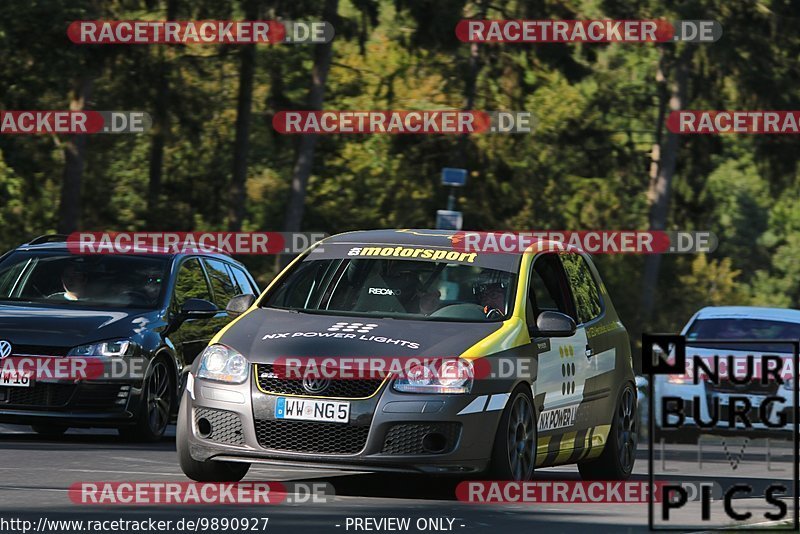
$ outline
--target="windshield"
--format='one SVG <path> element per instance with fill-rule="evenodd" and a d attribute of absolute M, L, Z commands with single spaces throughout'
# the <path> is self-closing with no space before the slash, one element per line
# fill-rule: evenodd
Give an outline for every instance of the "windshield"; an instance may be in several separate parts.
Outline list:
<path fill-rule="evenodd" d="M 169 260 L 163 257 L 96 255 L 49 254 L 18 252 L 6 257 L 0 264 L 0 301 L 18 301 L 88 307 L 157 308 Z"/>
<path fill-rule="evenodd" d="M 687 333 L 686 338 L 689 344 L 694 340 L 759 340 L 796 339 L 800 338 L 800 324 L 768 320 L 744 318 L 721 318 L 719 319 L 701 319 L 694 322 Z M 766 343 L 726 343 L 702 344 L 699 348 L 714 348 L 718 349 L 760 352 L 792 352 L 791 345 L 784 343 Z"/>
<path fill-rule="evenodd" d="M 272 292 L 264 304 L 269 307 L 295 310 L 312 313 L 325 313 L 374 317 L 396 317 L 416 319 L 463 321 L 499 321 L 508 318 L 512 311 L 517 276 L 513 273 L 479 266 L 447 262 L 419 261 L 388 259 L 327 259 L 323 260 L 307 260 L 299 264 Z"/>

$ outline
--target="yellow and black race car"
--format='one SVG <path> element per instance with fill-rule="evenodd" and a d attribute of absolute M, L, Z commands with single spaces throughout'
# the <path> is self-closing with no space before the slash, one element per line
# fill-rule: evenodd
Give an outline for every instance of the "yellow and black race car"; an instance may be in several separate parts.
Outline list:
<path fill-rule="evenodd" d="M 177 444 L 180 464 L 186 476 L 199 481 L 229 481 L 243 478 L 251 463 L 449 474 L 481 474 L 509 480 L 529 480 L 537 467 L 577 463 L 583 478 L 624 479 L 631 474 L 637 446 L 636 398 L 629 337 L 593 264 L 586 255 L 540 243 L 517 255 L 460 251 L 452 232 L 428 230 L 382 230 L 347 233 L 327 238 L 292 262 L 259 298 L 243 296 L 232 299 L 228 312 L 242 314 L 220 332 L 194 363 L 179 413 Z M 344 365 L 327 375 L 319 362 L 354 362 L 362 360 L 382 362 L 365 373 L 343 373 Z"/>

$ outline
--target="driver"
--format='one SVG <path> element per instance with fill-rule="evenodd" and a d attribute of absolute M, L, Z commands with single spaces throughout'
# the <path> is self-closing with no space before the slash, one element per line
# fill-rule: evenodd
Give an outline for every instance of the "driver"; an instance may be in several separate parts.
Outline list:
<path fill-rule="evenodd" d="M 505 300 L 505 292 L 501 283 L 492 283 L 479 286 L 477 293 L 478 300 L 483 309 L 484 313 L 488 317 L 495 315 L 504 316 L 506 307 Z"/>
<path fill-rule="evenodd" d="M 77 301 L 86 298 L 86 290 L 88 282 L 88 276 L 84 268 L 73 263 L 69 263 L 62 272 L 61 279 L 64 292 L 56 294 L 58 296 L 63 296 L 64 299 L 71 301 Z"/>

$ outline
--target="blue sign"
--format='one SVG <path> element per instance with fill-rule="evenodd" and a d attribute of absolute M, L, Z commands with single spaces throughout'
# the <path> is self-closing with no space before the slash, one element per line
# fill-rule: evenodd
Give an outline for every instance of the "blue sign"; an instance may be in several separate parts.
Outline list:
<path fill-rule="evenodd" d="M 442 185 L 455 186 L 465 186 L 467 179 L 467 170 L 459 168 L 442 168 Z"/>
<path fill-rule="evenodd" d="M 436 219 L 436 229 L 447 230 L 461 230 L 463 225 L 463 219 L 462 212 L 449 210 L 437 210 Z"/>

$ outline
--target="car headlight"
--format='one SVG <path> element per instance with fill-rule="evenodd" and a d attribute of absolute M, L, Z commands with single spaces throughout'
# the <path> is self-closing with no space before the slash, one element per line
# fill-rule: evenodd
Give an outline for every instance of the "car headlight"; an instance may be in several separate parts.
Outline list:
<path fill-rule="evenodd" d="M 224 345 L 218 344 L 208 346 L 201 354 L 197 377 L 237 384 L 243 383 L 247 379 L 249 366 L 247 359 L 242 355 L 236 351 Z"/>
<path fill-rule="evenodd" d="M 474 369 L 471 361 L 459 358 L 457 359 L 446 359 L 424 364 L 422 363 L 413 366 L 406 371 L 404 376 L 396 379 L 393 386 L 396 391 L 414 393 L 430 393 L 461 394 L 470 393 L 474 377 Z"/>
<path fill-rule="evenodd" d="M 113 357 L 130 356 L 134 354 L 138 346 L 137 344 L 127 339 L 114 340 L 95 343 L 78 346 L 73 348 L 68 352 L 67 356 L 104 357 Z"/>

